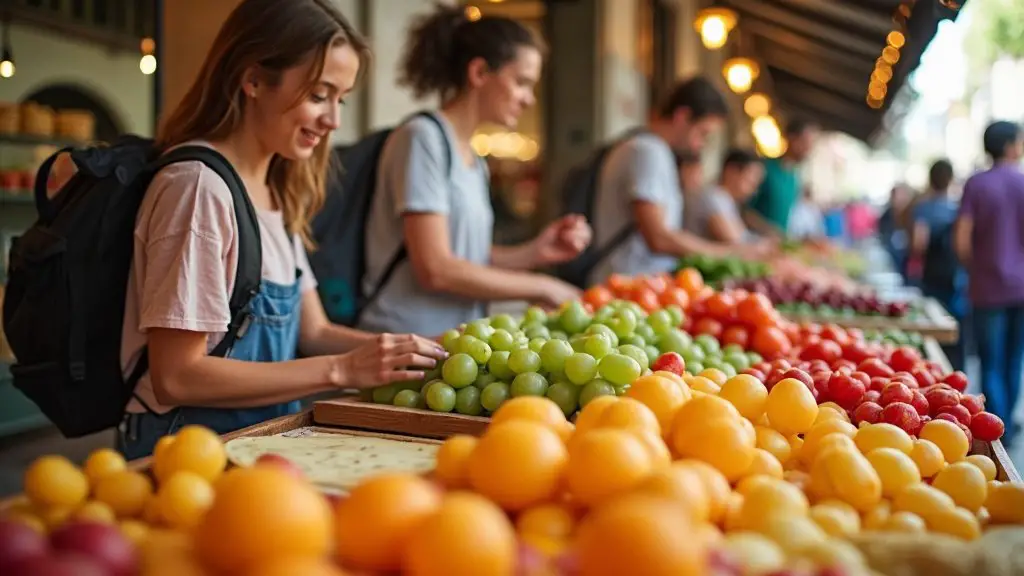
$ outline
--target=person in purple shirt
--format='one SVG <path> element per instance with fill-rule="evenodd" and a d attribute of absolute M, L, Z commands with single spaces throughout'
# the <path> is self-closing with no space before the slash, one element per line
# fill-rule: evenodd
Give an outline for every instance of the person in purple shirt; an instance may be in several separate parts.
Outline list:
<path fill-rule="evenodd" d="M 1012 417 L 1020 389 L 1024 356 L 1024 175 L 1018 167 L 1024 151 L 1024 137 L 1019 126 L 1013 123 L 1000 121 L 989 125 L 984 134 L 984 148 L 993 161 L 992 167 L 971 177 L 965 184 L 954 239 L 954 248 L 969 273 L 969 297 L 973 312 L 973 327 L 982 369 L 982 386 L 986 399 L 986 409 L 1002 418 L 1006 426 L 1005 439 L 1013 440 L 1015 427 Z"/>

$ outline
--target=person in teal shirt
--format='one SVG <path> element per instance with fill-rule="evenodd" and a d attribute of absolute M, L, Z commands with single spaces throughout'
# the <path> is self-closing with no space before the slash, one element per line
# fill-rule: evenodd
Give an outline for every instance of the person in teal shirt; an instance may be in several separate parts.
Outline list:
<path fill-rule="evenodd" d="M 802 120 L 793 120 L 786 127 L 785 134 L 788 144 L 785 154 L 779 159 L 765 159 L 765 177 L 757 192 L 750 200 L 744 213 L 744 217 L 749 227 L 761 235 L 779 237 L 784 237 L 788 229 L 791 213 L 800 199 L 803 186 L 798 172 L 799 166 L 809 155 L 813 147 L 817 132 L 816 126 Z"/>

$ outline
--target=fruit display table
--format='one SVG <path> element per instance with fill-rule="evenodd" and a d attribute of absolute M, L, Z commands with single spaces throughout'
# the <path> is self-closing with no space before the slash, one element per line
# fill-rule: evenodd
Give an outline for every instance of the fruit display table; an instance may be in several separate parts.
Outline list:
<path fill-rule="evenodd" d="M 782 311 L 785 317 L 794 321 L 824 324 L 832 323 L 845 328 L 879 331 L 894 330 L 904 332 L 915 332 L 935 340 L 941 344 L 951 344 L 957 342 L 959 335 L 959 323 L 933 298 L 923 298 L 914 304 L 919 307 L 919 313 L 900 317 L 856 315 L 832 315 L 826 316 L 816 313 L 805 313 L 794 311 Z"/>

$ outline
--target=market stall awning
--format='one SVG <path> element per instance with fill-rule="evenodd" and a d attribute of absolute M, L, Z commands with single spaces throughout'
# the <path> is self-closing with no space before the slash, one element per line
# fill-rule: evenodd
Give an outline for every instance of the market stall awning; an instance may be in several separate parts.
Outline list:
<path fill-rule="evenodd" d="M 738 31 L 743 35 L 742 55 L 757 59 L 778 107 L 787 115 L 803 117 L 820 123 L 823 128 L 845 132 L 864 141 L 872 141 L 880 134 L 884 119 L 911 72 L 918 66 L 922 54 L 937 32 L 939 22 L 944 19 L 956 19 L 957 11 L 944 6 L 937 0 L 918 0 L 912 3 L 901 0 L 722 0 L 716 4 L 735 10 L 739 17 Z M 887 96 L 879 108 L 871 108 L 867 102 L 868 85 L 877 60 L 886 46 L 889 33 L 898 28 L 893 17 L 902 4 L 913 4 L 905 30 L 905 41 L 887 86 Z"/>

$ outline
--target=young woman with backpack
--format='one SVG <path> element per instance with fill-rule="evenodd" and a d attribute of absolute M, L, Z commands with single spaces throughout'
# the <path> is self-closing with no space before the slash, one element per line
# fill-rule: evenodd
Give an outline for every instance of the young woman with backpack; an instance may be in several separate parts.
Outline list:
<path fill-rule="evenodd" d="M 386 277 L 373 299 L 362 312 L 358 326 L 371 331 L 407 331 L 434 335 L 486 315 L 486 301 L 524 300 L 554 307 L 579 295 L 578 289 L 558 279 L 531 271 L 575 258 L 589 243 L 591 231 L 583 216 L 567 216 L 551 224 L 536 239 L 519 246 L 493 246 L 494 216 L 488 191 L 488 171 L 485 162 L 474 153 L 470 142 L 476 130 L 486 123 L 513 129 L 524 110 L 535 103 L 534 88 L 541 75 L 542 51 L 540 42 L 528 28 L 509 18 L 484 16 L 471 21 L 462 7 L 439 6 L 413 26 L 401 66 L 401 83 L 411 88 L 417 97 L 440 95 L 443 104 L 431 117 L 418 116 L 396 129 L 389 137 L 381 155 L 377 182 L 367 226 L 367 265 L 362 287 L 369 294 Z M 395 259 L 404 246 L 409 258 Z"/>
<path fill-rule="evenodd" d="M 240 222 L 228 183 L 202 162 L 180 162 L 162 169 L 150 183 L 138 215 L 123 330 L 122 357 L 126 375 L 131 373 L 145 350 L 150 371 L 139 382 L 121 429 L 120 447 L 130 459 L 150 454 L 158 438 L 188 424 L 201 424 L 223 433 L 298 410 L 299 398 L 345 388 L 361 388 L 422 377 L 445 354 L 437 343 L 412 335 L 370 334 L 328 323 L 307 260 L 308 220 L 323 201 L 330 132 L 339 126 L 339 109 L 369 55 L 367 43 L 328 0 L 243 0 L 224 23 L 192 87 L 165 123 L 157 144 L 166 152 L 184 144 L 210 146 L 228 160 L 243 183 L 258 223 L 262 274 L 238 338 L 222 358 L 211 355 L 231 321 L 229 306 L 240 255 Z"/>

